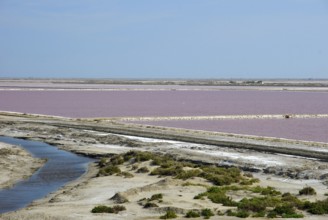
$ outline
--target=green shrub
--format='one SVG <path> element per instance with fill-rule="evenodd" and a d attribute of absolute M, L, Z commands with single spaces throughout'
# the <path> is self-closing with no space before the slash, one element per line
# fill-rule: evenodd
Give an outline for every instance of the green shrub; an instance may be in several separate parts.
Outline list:
<path fill-rule="evenodd" d="M 91 211 L 93 213 L 113 213 L 117 214 L 118 212 L 126 210 L 126 208 L 125 207 L 120 205 L 116 205 L 112 207 L 104 206 L 105 205 L 102 205 L 94 207 Z"/>
<path fill-rule="evenodd" d="M 261 193 L 263 188 L 259 186 L 255 186 L 257 187 L 253 187 L 249 189 L 251 192 L 256 193 Z"/>
<path fill-rule="evenodd" d="M 237 168 L 226 168 L 218 167 L 210 166 L 212 167 L 206 166 L 204 166 L 200 168 L 204 171 L 199 176 L 211 182 L 216 185 L 222 186 L 223 185 L 229 185 L 233 183 L 237 183 L 241 180 L 243 179 L 243 178 L 239 169 Z"/>
<path fill-rule="evenodd" d="M 226 189 L 217 187 L 212 187 L 208 188 L 207 192 L 201 193 L 194 197 L 194 199 L 201 199 L 206 196 L 214 203 L 217 203 L 222 204 L 225 206 L 236 206 L 237 204 L 237 203 L 233 201 L 230 197 L 226 196 Z"/>
<path fill-rule="evenodd" d="M 206 193 L 208 192 L 203 192 L 205 193 L 201 193 L 195 196 L 194 195 L 194 199 L 202 199 L 209 194 Z"/>
<path fill-rule="evenodd" d="M 193 170 L 184 171 L 184 170 L 179 173 L 176 177 L 176 178 L 186 180 L 190 178 L 197 177 L 201 174 L 202 171 L 201 171 L 197 169 L 191 169 Z"/>
<path fill-rule="evenodd" d="M 152 153 L 150 152 L 137 152 L 136 156 L 135 157 L 137 162 L 141 162 L 148 161 L 154 158 L 156 156 Z"/>
<path fill-rule="evenodd" d="M 170 176 L 176 176 L 182 172 L 183 172 L 183 171 L 182 167 L 178 166 L 172 166 L 174 167 L 165 168 L 159 167 L 153 170 L 150 174 L 151 175 Z"/>
<path fill-rule="evenodd" d="M 308 210 L 310 213 L 320 215 L 324 214 L 328 214 L 328 199 L 326 199 L 322 201 L 318 201 L 308 204 L 309 205 Z"/>
<path fill-rule="evenodd" d="M 273 211 L 271 211 L 267 214 L 267 218 L 277 218 L 277 213 Z"/>
<path fill-rule="evenodd" d="M 128 152 L 123 154 L 124 161 L 128 161 L 135 157 L 138 152 L 136 151 L 130 151 Z"/>
<path fill-rule="evenodd" d="M 282 218 L 304 218 L 304 215 L 300 213 L 294 213 L 292 214 L 284 214 L 283 213 Z"/>
<path fill-rule="evenodd" d="M 125 162 L 123 157 L 120 155 L 116 155 L 110 158 L 110 164 L 113 165 L 120 165 L 124 163 Z"/>
<path fill-rule="evenodd" d="M 225 189 L 221 187 L 218 187 L 214 186 L 209 188 L 208 187 L 207 193 L 225 193 Z"/>
<path fill-rule="evenodd" d="M 182 166 L 177 162 L 176 161 L 169 159 L 171 160 L 162 161 L 162 163 L 160 165 L 161 168 L 169 168 L 174 167 L 180 165 L 178 166 Z"/>
<path fill-rule="evenodd" d="M 148 200 L 150 201 L 159 200 L 163 199 L 163 195 L 160 193 L 158 194 L 156 194 L 152 195 L 150 199 Z"/>
<path fill-rule="evenodd" d="M 233 210 L 227 210 L 226 213 L 227 216 L 236 216 L 237 213 L 232 211 Z"/>
<path fill-rule="evenodd" d="M 151 165 L 156 166 L 161 166 L 165 164 L 169 163 L 173 164 L 173 160 L 170 157 L 166 156 L 156 156 L 158 157 L 154 157 L 152 160 Z"/>
<path fill-rule="evenodd" d="M 158 205 L 154 203 L 150 202 L 148 202 L 142 207 L 147 208 L 159 207 L 158 206 Z"/>
<path fill-rule="evenodd" d="M 90 211 L 93 213 L 110 213 L 110 211 L 111 207 L 106 206 L 102 205 L 100 205 L 95 207 Z"/>
<path fill-rule="evenodd" d="M 212 210 L 210 209 L 202 209 L 201 211 L 201 215 L 206 219 L 208 219 L 212 216 L 214 216 L 214 214 Z"/>
<path fill-rule="evenodd" d="M 134 151 L 130 151 L 124 154 L 123 153 L 123 157 L 124 161 L 128 161 L 134 159 L 134 162 L 142 162 L 151 160 L 156 157 L 157 157 L 157 155 L 153 153 L 149 152 Z"/>
<path fill-rule="evenodd" d="M 310 201 L 305 201 L 303 202 L 302 203 L 302 207 L 301 205 L 300 209 L 305 210 L 310 209 L 312 204 Z"/>
<path fill-rule="evenodd" d="M 240 185 L 251 185 L 255 183 L 258 183 L 259 181 L 259 179 L 253 178 L 249 179 L 245 179 L 241 180 Z"/>
<path fill-rule="evenodd" d="M 213 183 L 213 184 L 218 186 L 229 185 L 234 182 L 232 178 L 228 176 L 221 175 L 210 173 L 202 172 L 199 176 Z"/>
<path fill-rule="evenodd" d="M 126 209 L 124 206 L 120 205 L 117 205 L 113 206 L 112 210 L 113 208 L 113 213 L 117 213 L 116 214 L 121 211 L 125 211 Z"/>
<path fill-rule="evenodd" d="M 244 198 L 239 202 L 237 206 L 240 210 L 256 212 L 261 212 L 265 211 L 268 205 L 263 198 L 249 198 L 251 199 Z"/>
<path fill-rule="evenodd" d="M 316 190 L 315 192 L 314 188 L 310 187 L 305 187 L 299 191 L 299 194 L 302 195 L 316 195 Z"/>
<path fill-rule="evenodd" d="M 295 214 L 295 208 L 290 204 L 281 204 L 277 206 L 272 210 L 275 212 L 279 215 L 290 215 Z"/>
<path fill-rule="evenodd" d="M 119 167 L 111 165 L 107 165 L 109 166 L 104 167 L 99 170 L 98 176 L 105 176 L 112 175 L 118 173 L 122 172 L 121 171 Z"/>
<path fill-rule="evenodd" d="M 266 213 L 265 211 L 262 211 L 255 213 L 251 216 L 253 217 L 257 217 L 255 218 L 260 217 L 265 217 Z"/>
<path fill-rule="evenodd" d="M 177 218 L 177 216 L 175 212 L 171 210 L 168 210 L 165 215 L 161 216 L 160 219 L 168 219 Z"/>
<path fill-rule="evenodd" d="M 190 210 L 190 211 L 187 212 L 185 217 L 188 218 L 195 218 L 200 217 L 200 213 L 199 212 Z"/>
<path fill-rule="evenodd" d="M 253 174 L 251 173 L 250 173 L 246 172 L 248 173 L 243 173 L 243 176 L 250 178 L 253 178 Z"/>
<path fill-rule="evenodd" d="M 134 175 L 128 172 L 125 171 L 117 174 L 120 176 L 123 176 L 125 178 L 133 178 L 134 176 Z"/>
<path fill-rule="evenodd" d="M 138 173 L 148 173 L 149 171 L 150 170 L 146 167 L 142 167 L 138 169 L 137 172 Z"/>
<path fill-rule="evenodd" d="M 236 217 L 242 218 L 246 218 L 249 217 L 250 213 L 249 215 L 249 212 L 241 210 L 236 213 Z"/>
<path fill-rule="evenodd" d="M 107 163 L 107 159 L 105 158 L 101 158 L 98 164 L 99 164 L 100 167 L 104 167 Z"/>
<path fill-rule="evenodd" d="M 281 195 L 281 192 L 278 191 L 273 188 L 274 187 L 267 186 L 267 187 L 262 189 L 261 195 L 270 195 L 272 196 Z"/>
<path fill-rule="evenodd" d="M 237 203 L 233 201 L 230 197 L 226 196 L 225 193 L 211 193 L 207 195 L 209 196 L 208 197 L 213 203 L 217 203 L 221 204 L 225 206 L 236 206 L 237 204 Z"/>
<path fill-rule="evenodd" d="M 298 198 L 294 196 L 289 193 L 286 193 L 282 195 L 281 201 L 285 203 L 287 203 L 291 205 L 300 209 L 302 209 L 304 205 L 304 203 L 298 199 Z"/>
<path fill-rule="evenodd" d="M 141 162 L 151 160 L 154 156 L 154 154 L 149 152 L 134 151 L 130 151 L 126 153 L 123 156 L 124 160 L 127 161 L 132 160 L 130 159 L 135 159 L 135 162 Z"/>
<path fill-rule="evenodd" d="M 262 195 L 267 195 L 274 196 L 281 195 L 281 192 L 280 192 L 276 190 L 272 187 L 269 186 L 264 188 L 264 187 L 257 186 L 250 189 L 250 190 L 255 193 L 260 193 Z"/>

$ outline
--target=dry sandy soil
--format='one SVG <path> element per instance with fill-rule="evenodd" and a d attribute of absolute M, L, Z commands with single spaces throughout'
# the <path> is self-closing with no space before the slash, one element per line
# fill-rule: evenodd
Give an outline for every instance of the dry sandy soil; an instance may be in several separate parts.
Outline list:
<path fill-rule="evenodd" d="M 41 167 L 44 162 L 43 160 L 34 158 L 27 152 L 19 147 L 3 143 L 0 142 L 0 174 L 1 172 L 0 179 L 0 188 L 7 188 L 12 186 L 20 180 L 27 178 L 34 173 L 37 169 Z"/>
<path fill-rule="evenodd" d="M 151 176 L 147 174 L 137 172 L 128 166 L 121 166 L 122 171 L 128 171 L 135 176 L 131 178 L 125 178 L 121 176 L 117 176 L 95 177 L 96 168 L 90 167 L 89 175 L 81 179 L 77 182 L 67 186 L 58 192 L 49 196 L 45 199 L 39 201 L 27 208 L 16 212 L 3 215 L 2 219 L 6 220 L 21 219 L 36 219 L 67 220 L 88 219 L 92 220 L 109 219 L 158 219 L 165 211 L 168 207 L 175 210 L 179 217 L 178 219 L 182 219 L 187 210 L 195 209 L 197 210 L 207 208 L 224 211 L 232 208 L 213 203 L 207 199 L 203 200 L 196 200 L 192 197 L 207 190 L 204 186 L 210 186 L 211 184 L 203 179 L 197 178 L 188 181 L 200 186 L 184 186 L 185 181 L 166 177 Z M 304 181 L 287 181 L 281 178 L 275 177 L 266 178 L 265 176 L 258 175 L 262 180 L 260 185 L 265 186 L 269 185 L 275 187 L 283 192 L 289 192 L 296 194 L 305 185 L 310 185 L 317 190 L 318 196 L 307 196 L 306 198 L 312 200 L 325 198 L 323 194 L 327 189 L 317 181 L 312 180 Z M 93 214 L 90 212 L 96 205 L 105 205 L 109 206 L 116 205 L 118 201 L 111 199 L 117 193 L 121 193 L 119 198 L 124 198 L 129 201 L 123 204 L 127 210 L 116 214 Z M 163 194 L 163 202 L 154 202 L 160 207 L 148 209 L 143 208 L 138 201 L 144 198 L 149 198 L 153 195 L 159 193 Z M 229 195 L 235 199 L 239 199 L 246 195 L 242 192 L 236 192 Z M 327 218 L 327 216 L 312 216 L 308 215 L 305 219 L 315 219 L 322 220 Z M 239 219 L 241 218 L 222 216 L 215 216 L 210 219 Z M 145 166 L 152 170 L 147 161 L 138 165 L 141 167 Z"/>
<path fill-rule="evenodd" d="M 0 126 L 0 135 L 30 138 L 34 140 L 45 141 L 64 149 L 92 156 L 110 155 L 134 150 L 166 153 L 179 158 L 183 158 L 194 161 L 223 165 L 236 166 L 247 172 L 252 171 L 254 176 L 260 179 L 260 186 L 272 186 L 283 192 L 288 192 L 295 194 L 305 186 L 312 186 L 317 192 L 317 196 L 310 196 L 306 198 L 312 201 L 327 198 L 324 194 L 328 191 L 325 182 L 327 178 L 328 167 L 326 162 L 305 158 L 259 152 L 243 149 L 222 148 L 214 146 L 136 137 L 117 135 L 107 133 L 56 127 L 47 125 L 40 126 L 21 122 L 11 122 L 5 121 Z M 224 210 L 228 208 L 213 203 L 208 200 L 193 200 L 194 196 L 207 190 L 202 185 L 210 185 L 210 183 L 198 178 L 191 180 L 198 186 L 183 186 L 184 181 L 167 177 L 161 177 L 135 172 L 129 164 L 121 165 L 121 170 L 131 172 L 134 178 L 125 178 L 121 176 L 115 176 L 95 177 L 99 169 L 92 163 L 87 174 L 78 180 L 51 194 L 46 198 L 36 201 L 28 207 L 11 213 L 0 215 L 0 219 L 8 220 L 25 219 L 72 220 L 89 219 L 159 219 L 159 216 L 164 214 L 165 207 L 173 207 L 181 219 L 186 210 L 207 208 Z M 116 193 L 120 193 L 129 201 L 123 204 L 127 210 L 116 214 L 95 214 L 91 213 L 92 208 L 98 205 L 115 205 L 116 201 L 111 199 Z M 163 202 L 157 203 L 159 208 L 145 209 L 137 202 L 143 198 L 148 198 L 157 193 L 163 193 Z M 319 220 L 327 219 L 327 216 L 313 216 L 306 214 L 304 219 Z M 215 216 L 210 219 L 241 219 L 235 217 Z M 141 166 L 146 166 L 151 169 L 154 169 L 145 161 Z M 238 194 L 231 195 L 234 199 L 243 196 Z"/>

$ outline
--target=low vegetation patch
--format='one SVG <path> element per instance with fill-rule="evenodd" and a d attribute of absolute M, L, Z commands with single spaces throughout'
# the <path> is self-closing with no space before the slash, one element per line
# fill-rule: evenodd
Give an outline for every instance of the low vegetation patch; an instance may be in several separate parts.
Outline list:
<path fill-rule="evenodd" d="M 305 187 L 299 191 L 299 194 L 302 195 L 316 195 L 316 191 L 311 187 Z"/>
<path fill-rule="evenodd" d="M 124 171 L 125 172 L 121 172 L 116 175 L 123 176 L 125 178 L 133 178 L 134 176 L 134 175 L 128 172 Z"/>
<path fill-rule="evenodd" d="M 162 202 L 163 196 L 160 192 L 159 194 L 155 194 L 153 195 L 149 198 L 144 198 L 138 201 L 139 205 L 143 206 L 145 208 L 149 208 L 158 207 L 158 205 L 154 202 L 156 201 L 160 203 Z"/>
<path fill-rule="evenodd" d="M 201 212 L 201 216 L 205 217 L 204 218 L 204 219 L 208 219 L 213 216 L 214 216 L 214 214 L 212 210 L 210 209 L 202 209 Z"/>
<path fill-rule="evenodd" d="M 195 218 L 200 217 L 200 213 L 197 211 L 193 211 L 191 210 L 187 212 L 185 217 L 188 218 Z"/>
<path fill-rule="evenodd" d="M 236 211 L 228 210 L 225 214 L 228 216 L 234 216 L 242 218 L 246 218 L 250 216 L 255 217 L 280 218 L 302 218 L 305 216 L 299 211 L 307 211 L 312 214 L 322 215 L 323 214 L 328 214 L 328 199 L 321 201 L 311 202 L 299 199 L 295 196 L 289 193 L 282 194 L 278 191 L 271 187 L 260 187 L 240 186 L 235 185 L 231 186 L 220 186 L 209 187 L 206 192 L 201 193 L 194 197 L 194 199 L 202 199 L 207 198 L 214 203 L 218 203 L 227 206 L 236 207 Z M 236 191 L 240 190 L 247 191 L 258 194 L 260 195 L 249 198 L 244 198 L 239 201 L 234 201 L 231 197 L 227 196 L 227 192 L 232 191 Z"/>
<path fill-rule="evenodd" d="M 207 199 L 214 203 L 221 204 L 224 206 L 234 207 L 225 213 L 218 212 L 219 215 L 235 216 L 240 218 L 255 217 L 280 218 L 300 218 L 304 217 L 302 212 L 308 212 L 312 214 L 319 215 L 328 214 L 328 199 L 320 201 L 311 202 L 298 198 L 301 195 L 315 195 L 316 193 L 312 187 L 305 187 L 299 191 L 299 195 L 293 195 L 289 193 L 282 193 L 274 188 L 269 186 L 268 187 L 254 186 L 259 180 L 254 178 L 249 173 L 243 174 L 238 168 L 230 167 L 229 168 L 210 165 L 205 165 L 176 160 L 167 155 L 163 155 L 147 152 L 130 151 L 126 153 L 110 157 L 101 159 L 99 163 L 100 170 L 97 176 L 118 175 L 126 178 L 133 177 L 133 174 L 120 170 L 120 165 L 124 164 L 132 168 L 135 173 L 149 173 L 149 175 L 166 176 L 170 176 L 177 179 L 185 180 L 184 186 L 201 186 L 206 188 L 206 191 L 195 196 L 194 199 Z M 158 207 L 158 203 L 163 201 L 163 194 L 159 193 L 153 195 L 149 198 L 145 198 L 139 201 L 139 204 L 145 208 L 149 208 Z M 209 218 L 214 215 L 212 209 L 205 209 L 198 211 L 191 210 L 187 212 L 185 218 L 196 218 L 201 216 L 205 218 Z M 91 211 L 94 213 L 117 213 L 120 211 L 118 207 L 97 206 Z M 230 195 L 234 195 L 235 191 L 244 191 L 248 196 L 237 201 Z M 177 218 L 175 211 L 169 210 L 167 213 L 159 218 L 163 219 Z M 206 184 L 196 183 L 190 181 L 196 177 L 205 180 Z M 147 161 L 151 167 L 143 166 L 140 164 Z M 206 186 L 211 183 L 211 187 Z"/>
<path fill-rule="evenodd" d="M 160 219 L 170 219 L 177 218 L 177 216 L 175 212 L 171 210 L 168 210 L 165 215 L 161 216 L 160 215 Z"/>
<path fill-rule="evenodd" d="M 142 207 L 147 208 L 152 208 L 157 207 L 159 206 L 155 203 L 151 202 L 148 202 Z"/>
<path fill-rule="evenodd" d="M 148 200 L 151 201 L 158 200 L 162 200 L 163 199 L 163 195 L 160 193 L 158 194 L 156 194 L 152 195 L 150 199 Z"/>
<path fill-rule="evenodd" d="M 137 172 L 138 173 L 148 173 L 149 171 L 150 170 L 146 167 L 142 167 L 138 169 Z"/>
<path fill-rule="evenodd" d="M 305 207 L 310 213 L 319 215 L 328 214 L 328 199 L 326 199 L 322 201 L 317 201 L 312 203 L 308 203 L 307 207 Z"/>
<path fill-rule="evenodd" d="M 114 213 L 116 214 L 120 212 L 121 211 L 127 210 L 126 209 L 125 207 L 120 205 L 116 205 L 112 207 L 104 206 L 105 205 L 100 205 L 95 207 L 90 211 L 93 213 Z"/>
<path fill-rule="evenodd" d="M 121 173 L 121 171 L 119 167 L 115 165 L 109 165 L 107 166 L 106 166 L 100 169 L 98 173 L 98 176 L 107 176 L 115 174 Z"/>
<path fill-rule="evenodd" d="M 172 176 L 176 178 L 185 180 L 190 179 L 196 177 L 200 177 L 205 179 L 209 181 L 218 186 L 229 185 L 235 183 L 241 183 L 244 185 L 249 185 L 257 181 L 257 180 L 247 175 L 244 176 L 238 168 L 228 168 L 213 166 L 206 166 L 184 161 L 179 161 L 175 160 L 168 156 L 145 152 L 131 151 L 126 153 L 118 155 L 113 156 L 108 159 L 104 158 L 100 160 L 99 165 L 101 169 L 100 170 L 98 175 L 103 176 L 116 174 L 121 172 L 118 166 L 126 162 L 132 164 L 132 170 L 136 170 L 140 173 L 146 173 L 150 172 L 150 175 L 168 176 Z M 151 166 L 159 166 L 151 171 L 146 167 L 139 167 L 135 164 L 146 161 L 150 161 Z M 189 170 L 183 169 L 185 168 L 189 168 Z"/>

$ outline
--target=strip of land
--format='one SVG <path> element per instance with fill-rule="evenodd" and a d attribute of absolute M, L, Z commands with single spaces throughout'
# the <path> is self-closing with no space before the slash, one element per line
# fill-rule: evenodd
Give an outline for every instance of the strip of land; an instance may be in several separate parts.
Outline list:
<path fill-rule="evenodd" d="M 213 120 L 240 119 L 285 119 L 296 118 L 300 119 L 319 118 L 328 118 L 328 114 L 282 114 L 274 114 L 276 115 L 270 114 L 272 115 L 228 115 L 206 116 L 182 116 L 160 117 L 126 117 L 114 118 L 121 121 L 135 122 L 142 121 L 161 121 L 180 120 Z"/>
<path fill-rule="evenodd" d="M 0 174 L 1 172 L 0 179 L 0 189 L 5 188 L 12 187 L 16 183 L 30 176 L 39 168 L 43 165 L 44 161 L 40 159 L 35 158 L 30 154 L 21 148 L 20 147 L 7 144 L 0 142 Z"/>

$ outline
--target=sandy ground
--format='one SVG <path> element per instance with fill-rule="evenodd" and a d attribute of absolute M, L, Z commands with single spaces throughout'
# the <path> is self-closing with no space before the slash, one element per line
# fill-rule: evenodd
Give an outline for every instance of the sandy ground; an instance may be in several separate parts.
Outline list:
<path fill-rule="evenodd" d="M 204 186 L 184 186 L 185 181 L 174 179 L 167 177 L 162 178 L 136 172 L 131 170 L 131 166 L 121 166 L 122 171 L 128 171 L 135 176 L 132 178 L 126 178 L 119 176 L 95 177 L 95 167 L 91 167 L 89 173 L 91 176 L 83 178 L 76 182 L 60 190 L 60 192 L 55 193 L 25 209 L 1 216 L 3 220 L 23 219 L 37 219 L 66 220 L 89 219 L 91 220 L 114 219 L 120 220 L 125 219 L 134 219 L 138 220 L 153 219 L 158 219 L 168 207 L 176 211 L 180 219 L 187 219 L 183 217 L 188 210 L 209 208 L 215 210 L 220 210 L 224 211 L 231 208 L 210 202 L 208 199 L 202 200 L 197 200 L 193 199 L 194 196 L 207 190 Z M 281 178 L 262 175 L 256 175 L 262 179 L 260 185 L 265 186 L 269 185 L 275 187 L 283 192 L 289 192 L 296 194 L 305 185 L 310 185 L 317 189 L 318 196 L 307 196 L 306 199 L 314 200 L 323 198 L 327 188 L 318 181 L 313 180 L 291 181 L 287 181 Z M 116 193 L 120 193 L 120 196 L 125 198 L 129 201 L 123 204 L 127 210 L 116 214 L 91 214 L 92 208 L 98 205 L 105 205 L 110 206 L 118 204 L 115 200 L 111 199 Z M 153 194 L 163 193 L 163 202 L 154 202 L 160 207 L 148 209 L 143 208 L 139 201 L 144 198 L 150 198 Z M 190 182 L 207 186 L 212 185 L 201 178 L 195 178 Z M 312 216 L 308 215 L 303 219 L 316 219 L 320 220 L 327 219 L 327 216 Z M 221 216 L 214 216 L 210 219 L 240 219 L 240 218 Z M 240 198 L 245 195 L 236 193 L 229 195 L 235 198 Z M 151 169 L 146 161 L 139 166 L 146 166 Z"/>
<path fill-rule="evenodd" d="M 25 137 L 53 144 L 59 146 L 60 148 L 92 156 L 97 156 L 115 154 L 135 150 L 158 152 L 165 153 L 190 160 L 229 166 L 235 166 L 247 171 L 252 171 L 254 176 L 261 180 L 260 186 L 273 186 L 283 192 L 290 192 L 295 194 L 305 186 L 311 186 L 317 191 L 317 195 L 307 199 L 314 200 L 327 198 L 324 194 L 328 192 L 325 182 L 327 181 L 328 166 L 326 162 L 306 158 L 260 152 L 243 149 L 222 148 L 215 146 L 188 143 L 110 134 L 106 133 L 57 127 L 45 125 L 41 126 L 22 123 L 10 123 L 0 126 L 0 135 L 19 137 Z M 27 219 L 71 220 L 86 219 L 158 219 L 164 212 L 165 207 L 170 207 L 176 209 L 180 219 L 184 219 L 183 214 L 186 210 L 207 208 L 226 209 L 219 204 L 214 204 L 207 200 L 197 200 L 191 199 L 197 194 L 205 191 L 204 186 L 183 186 L 183 181 L 168 177 L 164 178 L 134 172 L 128 165 L 120 168 L 130 172 L 135 176 L 131 179 L 118 176 L 96 177 L 97 166 L 91 165 L 88 173 L 78 180 L 51 194 L 46 198 L 36 201 L 28 207 L 11 213 L 0 215 L 0 219 L 8 220 Z M 124 195 L 129 202 L 123 204 L 128 210 L 115 214 L 92 214 L 91 209 L 98 205 L 114 205 L 116 201 L 109 199 L 119 192 Z M 148 198 L 157 193 L 163 193 L 163 202 L 158 204 L 160 208 L 150 209 L 145 209 L 137 203 L 141 198 Z M 306 215 L 305 220 L 320 220 L 327 219 L 327 216 L 314 216 Z M 215 216 L 210 219 L 239 219 L 241 218 Z M 197 179 L 192 180 L 199 184 L 209 185 L 203 179 Z"/>
<path fill-rule="evenodd" d="M 0 142 L 0 174 L 1 172 L 0 179 L 0 189 L 10 187 L 19 181 L 23 179 L 27 178 L 34 173 L 37 169 L 41 167 L 44 161 L 40 159 L 33 158 L 28 152 L 19 147 L 3 143 Z"/>

